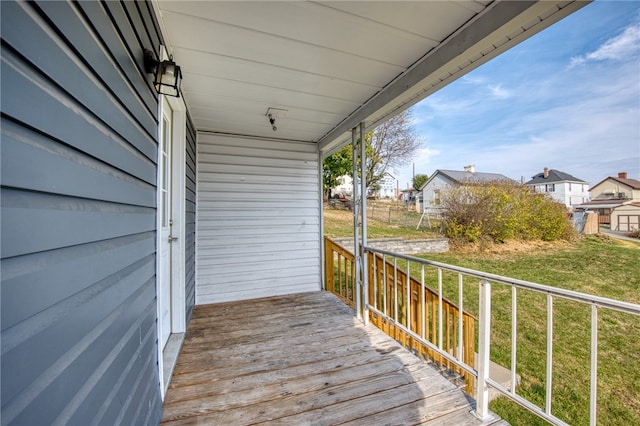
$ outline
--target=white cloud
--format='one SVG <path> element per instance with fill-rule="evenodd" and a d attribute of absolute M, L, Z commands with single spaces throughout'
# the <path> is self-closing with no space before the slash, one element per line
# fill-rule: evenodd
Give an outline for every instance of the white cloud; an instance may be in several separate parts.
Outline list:
<path fill-rule="evenodd" d="M 512 97 L 512 92 L 502 87 L 502 84 L 498 84 L 496 85 L 489 85 L 488 88 L 492 97 L 499 99 L 507 99 L 511 97 Z"/>
<path fill-rule="evenodd" d="M 584 55 L 572 57 L 568 66 L 570 68 L 582 65 L 589 61 L 619 60 L 623 60 L 640 50 L 640 23 L 638 22 L 626 27 L 620 35 L 611 38 L 601 45 L 595 50 Z"/>
<path fill-rule="evenodd" d="M 570 69 L 579 66 L 585 63 L 586 61 L 586 59 L 584 57 L 580 56 L 575 56 L 570 59 L 570 64 L 569 62 L 568 69 Z"/>

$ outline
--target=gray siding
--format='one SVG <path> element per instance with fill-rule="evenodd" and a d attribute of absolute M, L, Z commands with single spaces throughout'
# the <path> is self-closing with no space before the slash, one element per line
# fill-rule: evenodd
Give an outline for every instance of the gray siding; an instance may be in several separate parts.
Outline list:
<path fill-rule="evenodd" d="M 56 424 L 157 424 L 162 413 L 157 362 L 155 267 L 157 97 L 143 70 L 143 48 L 157 50 L 161 36 L 149 4 L 142 2 L 56 2 L 18 3 L 2 1 L 1 6 L 2 53 L 1 240 L 1 312 L 2 344 L 1 375 L 2 424 L 31 425 Z"/>
<path fill-rule="evenodd" d="M 185 183 L 186 187 L 185 214 L 186 248 L 185 261 L 185 284 L 186 322 L 188 325 L 195 303 L 195 291 L 196 273 L 195 269 L 196 255 L 196 130 L 191 120 L 187 118 L 186 163 L 186 174 Z"/>

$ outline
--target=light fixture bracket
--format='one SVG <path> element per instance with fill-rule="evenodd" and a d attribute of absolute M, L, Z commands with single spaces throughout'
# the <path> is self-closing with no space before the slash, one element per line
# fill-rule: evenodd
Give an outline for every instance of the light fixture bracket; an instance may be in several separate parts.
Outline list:
<path fill-rule="evenodd" d="M 286 117 L 287 110 L 279 108 L 277 108 L 269 107 L 265 115 L 268 119 L 273 131 L 277 131 L 276 120 L 277 118 L 282 117 Z"/>

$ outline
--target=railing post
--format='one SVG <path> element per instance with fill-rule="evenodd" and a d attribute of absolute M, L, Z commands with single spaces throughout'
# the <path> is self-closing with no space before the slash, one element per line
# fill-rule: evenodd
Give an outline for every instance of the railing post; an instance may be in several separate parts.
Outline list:
<path fill-rule="evenodd" d="M 491 326 L 490 322 L 491 316 L 491 285 L 489 281 L 483 279 L 480 282 L 478 330 L 478 355 L 477 366 L 478 378 L 476 386 L 476 416 L 484 421 L 489 418 L 488 410 L 489 394 L 488 385 L 486 381 L 489 377 L 490 355 L 490 334 Z"/>
<path fill-rule="evenodd" d="M 591 347 L 590 374 L 591 378 L 590 383 L 590 425 L 595 426 L 597 421 L 597 386 L 598 364 L 598 307 L 596 304 L 592 304 L 591 309 Z"/>
<path fill-rule="evenodd" d="M 333 242 L 325 237 L 325 281 L 324 285 L 325 289 L 331 292 L 335 292 L 335 288 L 334 279 L 335 275 L 334 266 L 334 257 Z"/>

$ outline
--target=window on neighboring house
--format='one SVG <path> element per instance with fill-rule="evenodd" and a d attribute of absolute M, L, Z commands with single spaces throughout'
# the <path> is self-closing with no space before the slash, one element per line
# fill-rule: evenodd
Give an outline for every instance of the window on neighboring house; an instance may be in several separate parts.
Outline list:
<path fill-rule="evenodd" d="M 440 190 L 438 189 L 437 188 L 434 192 L 434 205 L 440 205 L 441 200 L 440 197 Z"/>
<path fill-rule="evenodd" d="M 554 192 L 555 190 L 555 184 L 546 184 L 545 187 L 545 191 L 548 192 Z"/>
<path fill-rule="evenodd" d="M 568 185 L 568 190 L 571 191 L 572 187 L 570 182 Z"/>

